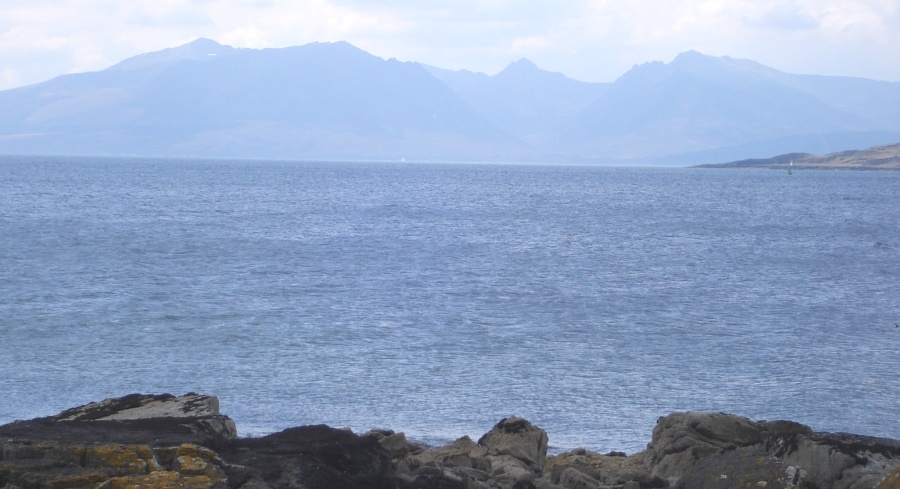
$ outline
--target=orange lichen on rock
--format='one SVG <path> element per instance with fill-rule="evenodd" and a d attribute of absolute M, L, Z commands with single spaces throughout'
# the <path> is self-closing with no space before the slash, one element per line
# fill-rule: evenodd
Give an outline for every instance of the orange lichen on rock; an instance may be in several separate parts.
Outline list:
<path fill-rule="evenodd" d="M 224 485 L 227 481 L 227 477 L 223 469 L 225 462 L 221 460 L 215 452 L 207 448 L 191 444 L 183 444 L 178 449 L 172 469 L 177 471 L 186 477 L 191 476 L 205 478 L 211 485 Z"/>
<path fill-rule="evenodd" d="M 185 486 L 182 476 L 176 472 L 172 471 L 155 471 L 148 474 L 142 475 L 135 475 L 115 477 L 99 485 L 97 489 L 183 489 Z"/>
<path fill-rule="evenodd" d="M 85 465 L 89 467 L 96 467 L 101 468 L 115 475 L 133 475 L 146 474 L 161 469 L 153 454 L 151 448 L 145 445 L 131 445 L 105 444 L 94 447 L 86 447 L 85 452 Z"/>
<path fill-rule="evenodd" d="M 900 489 L 900 464 L 878 485 L 877 489 Z"/>

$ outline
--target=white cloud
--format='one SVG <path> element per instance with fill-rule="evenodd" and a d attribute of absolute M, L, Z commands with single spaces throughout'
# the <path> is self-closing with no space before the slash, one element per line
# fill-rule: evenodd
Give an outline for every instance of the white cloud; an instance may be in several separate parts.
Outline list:
<path fill-rule="evenodd" d="M 43 80 L 62 73 L 101 69 L 130 56 L 181 44 L 202 36 L 238 47 L 280 47 L 311 42 L 346 40 L 378 56 L 420 61 L 448 68 L 495 72 L 519 58 L 527 57 L 543 68 L 591 81 L 612 81 L 635 64 L 655 60 L 667 61 L 690 48 L 709 54 L 753 59 L 786 71 L 861 76 L 900 81 L 900 6 L 896 0 L 603 0 L 534 0 L 527 2 L 511 0 L 136 0 L 127 3 L 110 0 L 4 0 L 0 7 L 0 89 Z"/>
<path fill-rule="evenodd" d="M 4 86 L 18 86 L 21 82 L 21 78 L 18 72 L 11 68 L 5 67 L 0 71 L 0 83 Z"/>
<path fill-rule="evenodd" d="M 801 30 L 812 29 L 820 27 L 819 21 L 808 12 L 800 8 L 795 4 L 786 3 L 764 11 L 761 15 L 745 18 L 746 25 L 751 28 L 785 30 L 789 31 L 794 30 Z"/>
<path fill-rule="evenodd" d="M 898 4 L 889 0 L 707 0 L 703 1 L 679 0 L 668 1 L 634 0 L 626 4 L 610 0 L 596 0 L 582 18 L 570 22 L 567 31 L 578 40 L 573 42 L 606 57 L 598 59 L 598 63 L 606 63 L 610 69 L 584 72 L 583 78 L 607 79 L 623 72 L 632 64 L 653 60 L 668 61 L 681 52 L 692 49 L 708 54 L 752 59 L 789 72 L 850 75 L 900 81 L 900 27 L 897 18 Z M 562 71 L 574 75 L 577 67 Z"/>

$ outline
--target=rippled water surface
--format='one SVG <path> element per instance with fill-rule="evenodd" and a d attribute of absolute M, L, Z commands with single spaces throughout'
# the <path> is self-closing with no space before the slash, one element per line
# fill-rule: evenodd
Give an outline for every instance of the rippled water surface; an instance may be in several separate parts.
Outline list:
<path fill-rule="evenodd" d="M 675 410 L 717 410 L 763 419 L 790 418 L 826 431 L 845 431 L 900 438 L 900 196 L 900 173 L 750 171 L 539 166 L 298 163 L 3 157 L 0 166 L 0 423 L 50 414 L 91 401 L 133 392 L 214 393 L 243 434 L 258 435 L 297 425 L 323 423 L 360 430 L 385 426 L 434 444 L 466 434 L 477 438 L 504 416 L 522 415 L 548 431 L 552 447 L 634 451 L 644 448 L 657 417 Z"/>

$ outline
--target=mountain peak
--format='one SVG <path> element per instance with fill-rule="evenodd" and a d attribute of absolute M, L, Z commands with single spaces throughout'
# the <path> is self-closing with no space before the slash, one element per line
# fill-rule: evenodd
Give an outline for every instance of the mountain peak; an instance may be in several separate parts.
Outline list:
<path fill-rule="evenodd" d="M 675 57 L 675 61 L 686 61 L 697 60 L 711 57 L 706 55 L 705 55 L 695 50 L 689 50 L 679 54 Z"/>
<path fill-rule="evenodd" d="M 776 70 L 747 59 L 737 59 L 726 56 L 719 57 L 707 55 L 692 50 L 678 54 L 668 67 L 675 70 L 688 70 L 693 72 L 704 73 L 708 75 L 716 71 L 721 72 L 739 73 L 759 77 L 772 77 L 781 73 Z"/>
<path fill-rule="evenodd" d="M 517 61 L 511 63 L 505 68 L 501 72 L 501 74 L 506 73 L 504 74 L 514 73 L 518 74 L 527 73 L 531 73 L 541 71 L 534 63 L 529 60 L 525 58 L 522 58 Z"/>
<path fill-rule="evenodd" d="M 732 60 L 726 56 L 721 58 L 703 54 L 695 50 L 679 53 L 669 65 L 675 68 L 684 67 L 691 68 L 713 66 Z"/>
<path fill-rule="evenodd" d="M 676 75 L 688 75 L 721 82 L 736 76 L 743 77 L 747 76 L 757 79 L 770 79 L 782 74 L 776 70 L 746 59 L 737 59 L 726 56 L 719 57 L 703 54 L 695 50 L 690 50 L 679 54 L 669 63 L 655 61 L 637 65 L 618 79 L 624 83 L 632 83 L 639 79 L 645 82 L 655 82 Z"/>
<path fill-rule="evenodd" d="M 176 49 L 181 48 L 185 48 L 189 47 L 192 49 L 218 49 L 226 46 L 224 46 L 216 41 L 206 38 L 201 37 L 196 39 L 181 46 L 174 48 Z"/>
<path fill-rule="evenodd" d="M 520 59 L 510 64 L 510 66 L 513 66 L 522 68 L 539 69 L 534 63 L 526 58 L 520 58 Z"/>
<path fill-rule="evenodd" d="M 510 63 L 506 68 L 496 75 L 494 75 L 494 78 L 507 80 L 509 82 L 520 82 L 524 80 L 544 79 L 545 80 L 569 80 L 566 76 L 561 73 L 546 71 L 540 68 L 531 61 L 522 57 L 517 61 Z"/>
<path fill-rule="evenodd" d="M 165 66 L 183 60 L 203 61 L 218 56 L 232 54 L 239 50 L 230 46 L 226 46 L 207 38 L 197 38 L 191 42 L 175 47 L 147 53 L 129 58 L 109 68 L 113 70 L 129 70 L 146 68 L 152 66 Z"/>

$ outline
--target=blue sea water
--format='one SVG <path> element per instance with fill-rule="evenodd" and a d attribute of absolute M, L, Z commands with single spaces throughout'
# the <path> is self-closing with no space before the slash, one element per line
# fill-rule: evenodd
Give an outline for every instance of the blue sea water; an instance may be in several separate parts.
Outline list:
<path fill-rule="evenodd" d="M 793 419 L 820 430 L 900 437 L 900 173 L 724 170 L 518 165 L 373 164 L 26 157 L 2 157 L 0 171 L 0 423 L 50 414 L 84 403 L 135 392 L 183 394 L 191 390 L 220 396 L 222 410 L 236 420 L 241 435 L 259 435 L 302 424 L 394 429 L 435 445 L 466 434 L 476 439 L 503 417 L 518 414 L 548 431 L 552 447 L 636 451 L 645 447 L 657 418 L 675 410 L 716 410 L 762 419 Z"/>

